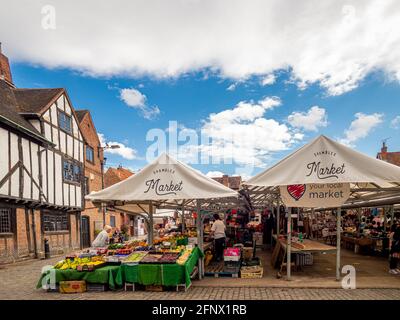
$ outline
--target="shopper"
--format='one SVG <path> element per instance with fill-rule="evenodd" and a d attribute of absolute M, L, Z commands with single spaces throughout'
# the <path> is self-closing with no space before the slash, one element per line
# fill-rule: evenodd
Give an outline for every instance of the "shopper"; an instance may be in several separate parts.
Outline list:
<path fill-rule="evenodd" d="M 394 225 L 391 231 L 390 236 L 390 256 L 389 260 L 390 268 L 389 273 L 392 274 L 396 274 L 394 275 L 400 274 L 400 270 L 398 268 L 398 261 L 400 257 L 400 229 L 399 227 Z"/>
<path fill-rule="evenodd" d="M 226 228 L 224 223 L 221 219 L 219 215 L 220 214 L 214 214 L 214 216 L 213 216 L 215 220 L 211 228 L 211 235 L 213 236 L 214 240 L 214 244 L 216 256 L 216 261 L 218 262 L 222 260 L 223 258 L 223 252 L 225 245 L 225 237 L 226 239 L 225 230 Z"/>
<path fill-rule="evenodd" d="M 103 230 L 103 231 L 100 232 L 95 239 L 92 244 L 92 247 L 104 247 L 108 245 L 109 243 L 109 234 L 111 233 L 112 229 L 112 227 L 108 225 L 106 225 Z"/>

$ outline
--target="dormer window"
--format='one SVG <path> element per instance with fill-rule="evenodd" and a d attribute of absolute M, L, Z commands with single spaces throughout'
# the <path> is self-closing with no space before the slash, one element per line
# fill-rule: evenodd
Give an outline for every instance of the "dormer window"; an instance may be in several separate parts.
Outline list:
<path fill-rule="evenodd" d="M 58 111 L 58 115 L 59 125 L 60 129 L 68 133 L 72 133 L 72 120 L 71 116 L 68 115 L 62 111 Z"/>

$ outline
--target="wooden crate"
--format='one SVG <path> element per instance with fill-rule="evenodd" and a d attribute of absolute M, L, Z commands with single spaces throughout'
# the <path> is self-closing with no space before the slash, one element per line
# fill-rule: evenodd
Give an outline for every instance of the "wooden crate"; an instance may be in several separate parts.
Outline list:
<path fill-rule="evenodd" d="M 240 269 L 240 277 L 243 278 L 247 279 L 256 278 L 262 278 L 263 276 L 263 268 L 261 264 L 257 266 L 253 266 L 243 267 Z"/>

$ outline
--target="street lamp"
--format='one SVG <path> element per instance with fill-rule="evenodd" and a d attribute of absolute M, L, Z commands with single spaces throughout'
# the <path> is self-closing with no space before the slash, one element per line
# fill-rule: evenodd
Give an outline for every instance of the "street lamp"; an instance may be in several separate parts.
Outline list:
<path fill-rule="evenodd" d="M 120 145 L 114 144 L 115 145 L 110 145 L 107 143 L 106 142 L 105 146 L 98 146 L 98 150 L 99 156 L 100 158 L 100 150 L 115 149 L 119 149 L 120 147 Z M 106 160 L 106 159 L 103 154 L 103 159 L 101 162 L 101 173 L 102 185 L 102 189 L 104 189 L 104 167 Z M 103 205 L 103 203 L 101 204 L 103 216 L 103 229 L 106 223 L 106 206 Z"/>

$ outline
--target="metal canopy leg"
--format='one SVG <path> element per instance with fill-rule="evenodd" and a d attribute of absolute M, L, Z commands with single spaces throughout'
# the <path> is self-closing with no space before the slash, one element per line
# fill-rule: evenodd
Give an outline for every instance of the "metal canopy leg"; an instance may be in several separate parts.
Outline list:
<path fill-rule="evenodd" d="M 338 281 L 340 280 L 340 276 L 341 256 L 340 257 L 341 253 L 341 210 L 340 206 L 337 210 L 337 227 L 336 225 L 337 230 L 336 249 L 337 249 L 336 254 L 336 280 Z"/>
<path fill-rule="evenodd" d="M 202 228 L 203 230 L 201 214 L 200 209 L 200 200 L 197 200 L 196 207 L 197 214 L 196 223 L 197 235 L 198 241 L 198 246 L 203 253 L 203 235 Z M 199 277 L 200 281 L 203 277 L 204 275 L 204 258 L 200 258 L 199 263 Z"/>
<path fill-rule="evenodd" d="M 154 228 L 153 209 L 153 205 L 151 202 L 149 205 L 149 232 L 148 237 L 149 245 L 152 246 L 154 242 Z"/>
<path fill-rule="evenodd" d="M 292 217 L 291 212 L 292 214 L 292 208 L 288 208 L 288 213 L 287 232 L 287 263 L 286 267 L 287 271 L 287 280 L 291 280 L 291 247 L 292 227 Z"/>

